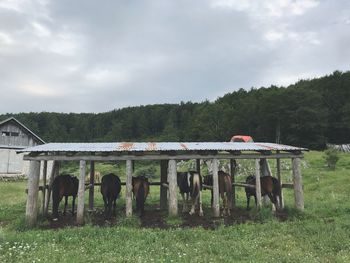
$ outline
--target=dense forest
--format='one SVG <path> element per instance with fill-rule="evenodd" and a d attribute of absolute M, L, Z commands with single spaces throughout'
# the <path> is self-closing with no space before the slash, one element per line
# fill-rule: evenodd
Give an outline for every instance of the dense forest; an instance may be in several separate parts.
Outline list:
<path fill-rule="evenodd" d="M 179 104 L 162 104 L 123 108 L 103 113 L 88 113 L 78 114 L 52 113 L 48 112 L 9 114 L 0 115 L 0 120 L 13 116 L 23 123 L 47 142 L 72 142 L 149 141 L 227 141 L 235 134 L 242 134 L 251 135 L 255 141 L 276 142 L 315 149 L 322 149 L 326 143 L 350 143 L 350 72 L 343 72 L 335 71 L 333 74 L 312 80 L 302 80 L 287 87 L 252 88 L 248 91 L 243 89 L 227 94 L 213 102 L 206 101 L 201 103 L 183 102 Z"/>

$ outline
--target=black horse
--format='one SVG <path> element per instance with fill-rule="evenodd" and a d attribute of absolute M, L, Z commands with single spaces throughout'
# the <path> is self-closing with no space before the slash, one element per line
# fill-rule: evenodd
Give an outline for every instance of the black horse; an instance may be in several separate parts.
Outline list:
<path fill-rule="evenodd" d="M 61 174 L 54 179 L 52 186 L 52 190 L 53 210 L 53 220 L 57 221 L 59 216 L 58 213 L 58 209 L 59 205 L 64 195 L 65 199 L 65 203 L 63 215 L 67 214 L 66 213 L 66 209 L 68 201 L 68 196 L 72 196 L 73 197 L 72 206 L 72 214 L 74 214 L 74 209 L 76 196 L 77 196 L 79 181 L 77 178 L 68 174 Z"/>
<path fill-rule="evenodd" d="M 149 184 L 148 179 L 144 176 L 140 176 L 136 177 L 133 177 L 132 180 L 133 194 L 136 199 L 136 208 L 138 212 L 139 210 L 141 217 L 144 213 L 144 207 L 145 201 L 149 193 Z"/>
<path fill-rule="evenodd" d="M 260 178 L 261 191 L 261 195 L 263 196 L 268 195 L 268 196 L 273 204 L 275 205 L 276 209 L 280 209 L 279 198 L 281 195 L 281 189 L 279 180 L 274 177 L 270 176 L 264 176 Z M 256 189 L 255 188 L 245 187 L 245 189 L 247 200 L 247 211 L 249 208 L 249 204 L 251 195 L 252 196 L 254 196 L 255 200 L 255 204 L 257 205 L 256 193 Z M 248 184 L 254 185 L 256 184 L 256 180 L 255 176 L 251 175 L 247 177 L 246 182 Z"/>
<path fill-rule="evenodd" d="M 113 214 L 115 214 L 116 210 L 116 201 L 118 197 L 121 190 L 121 183 L 120 178 L 116 175 L 112 173 L 108 173 L 110 174 L 105 175 L 102 177 L 101 186 L 101 193 L 103 197 L 105 210 L 105 217 L 108 218 L 111 216 L 112 210 L 112 205 L 113 207 Z"/>

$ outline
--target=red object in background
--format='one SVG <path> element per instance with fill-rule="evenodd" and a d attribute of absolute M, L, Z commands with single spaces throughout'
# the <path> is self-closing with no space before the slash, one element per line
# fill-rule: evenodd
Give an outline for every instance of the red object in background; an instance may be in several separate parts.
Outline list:
<path fill-rule="evenodd" d="M 243 135 L 236 135 L 232 137 L 230 141 L 233 142 L 254 142 L 252 137 L 251 136 Z"/>

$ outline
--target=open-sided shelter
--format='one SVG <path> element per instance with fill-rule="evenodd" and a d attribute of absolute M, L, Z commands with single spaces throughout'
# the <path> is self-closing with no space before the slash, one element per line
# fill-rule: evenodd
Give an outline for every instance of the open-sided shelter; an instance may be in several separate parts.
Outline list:
<path fill-rule="evenodd" d="M 55 161 L 50 183 L 58 172 L 58 161 L 75 161 L 80 162 L 80 171 L 77 214 L 77 223 L 82 224 L 84 220 L 84 214 L 85 206 L 84 202 L 85 186 L 85 174 L 87 162 L 90 163 L 91 174 L 94 174 L 94 161 L 126 161 L 126 197 L 126 216 L 132 216 L 132 186 L 133 162 L 141 160 L 160 160 L 161 174 L 160 182 L 156 183 L 160 186 L 160 207 L 164 209 L 168 206 L 169 215 L 177 215 L 178 211 L 177 190 L 177 180 L 176 161 L 181 160 L 197 159 L 197 169 L 201 159 L 212 160 L 213 170 L 213 215 L 218 217 L 220 213 L 219 204 L 218 173 L 217 159 L 230 159 L 233 167 L 233 160 L 244 159 L 255 159 L 256 191 L 259 206 L 261 206 L 260 171 L 260 159 L 275 159 L 277 163 L 277 177 L 280 178 L 280 159 L 286 158 L 292 160 L 293 180 L 293 186 L 295 197 L 295 205 L 297 209 L 303 210 L 304 206 L 300 160 L 303 156 L 302 152 L 308 149 L 278 144 L 268 143 L 210 142 L 158 142 L 140 143 L 127 142 L 119 143 L 51 143 L 20 150 L 19 152 L 26 152 L 24 159 L 30 161 L 30 171 L 28 183 L 28 191 L 26 211 L 26 221 L 29 226 L 35 225 L 37 219 L 38 207 L 39 172 L 41 163 L 46 166 L 47 161 Z M 93 176 L 90 176 L 90 190 L 89 207 L 93 202 L 93 191 L 94 185 Z M 44 170 L 44 185 L 46 185 L 46 174 Z M 44 199 L 47 207 L 48 194 Z"/>

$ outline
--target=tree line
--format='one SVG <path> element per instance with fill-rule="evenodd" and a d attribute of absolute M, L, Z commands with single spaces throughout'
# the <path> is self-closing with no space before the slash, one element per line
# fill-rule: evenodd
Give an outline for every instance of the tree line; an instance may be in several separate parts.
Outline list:
<path fill-rule="evenodd" d="M 0 115 L 0 120 L 13 116 L 20 121 L 47 142 L 91 142 L 144 141 L 228 141 L 235 134 L 251 135 L 255 141 L 274 142 L 317 149 L 323 149 L 326 143 L 350 143 L 350 71 L 346 72 L 336 71 L 324 77 L 307 80 L 301 80 L 294 84 L 287 87 L 279 87 L 273 86 L 247 90 L 242 89 L 227 94 L 212 102 L 206 101 L 200 103 L 184 102 L 177 104 L 161 104 L 122 108 L 103 113 L 55 113 L 49 112 L 8 114 Z"/>

